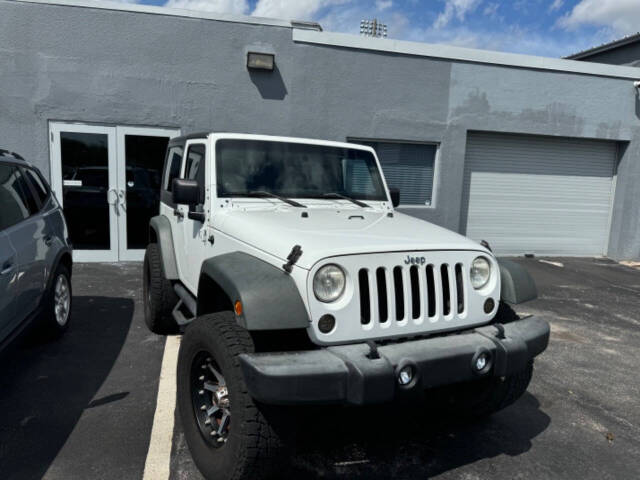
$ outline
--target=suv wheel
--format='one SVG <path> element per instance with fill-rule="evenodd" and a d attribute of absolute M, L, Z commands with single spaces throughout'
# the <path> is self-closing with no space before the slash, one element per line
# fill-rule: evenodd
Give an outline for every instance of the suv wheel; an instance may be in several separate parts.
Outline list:
<path fill-rule="evenodd" d="M 245 479 L 257 479 L 267 477 L 271 472 L 282 444 L 274 429 L 276 410 L 256 404 L 248 393 L 238 358 L 240 354 L 253 351 L 253 342 L 247 331 L 237 325 L 231 312 L 221 312 L 198 317 L 187 329 L 182 339 L 178 359 L 177 391 L 178 405 L 186 440 L 195 463 L 206 478 Z"/>
<path fill-rule="evenodd" d="M 53 274 L 51 284 L 43 302 L 43 310 L 41 318 L 43 327 L 48 334 L 53 337 L 57 337 L 63 334 L 67 330 L 71 317 L 72 295 L 72 289 L 69 271 L 65 265 L 59 264 Z"/>
<path fill-rule="evenodd" d="M 157 243 L 150 243 L 147 247 L 144 258 L 143 287 L 144 314 L 145 322 L 150 330 L 154 333 L 163 335 L 177 333 L 179 328 L 172 315 L 173 309 L 178 302 L 178 298 L 170 281 L 165 278 L 162 269 L 160 251 Z"/>

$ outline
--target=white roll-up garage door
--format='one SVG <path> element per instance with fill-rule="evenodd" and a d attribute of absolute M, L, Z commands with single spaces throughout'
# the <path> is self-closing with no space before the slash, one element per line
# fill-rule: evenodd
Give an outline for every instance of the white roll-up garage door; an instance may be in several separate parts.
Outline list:
<path fill-rule="evenodd" d="M 470 132 L 467 139 L 462 212 L 462 226 L 466 226 L 466 235 L 475 240 L 486 239 L 496 253 L 505 255 L 531 253 L 538 255 L 592 256 L 604 254 L 608 235 L 617 145 L 613 142 L 578 139 Z"/>

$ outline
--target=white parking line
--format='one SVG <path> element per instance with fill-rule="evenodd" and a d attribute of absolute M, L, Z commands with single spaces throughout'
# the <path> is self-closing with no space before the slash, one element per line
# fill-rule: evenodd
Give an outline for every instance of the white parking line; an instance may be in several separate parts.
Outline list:
<path fill-rule="evenodd" d="M 165 346 L 161 368 L 156 406 L 149 447 L 144 469 L 143 480 L 161 480 L 168 479 L 170 475 L 170 462 L 174 425 L 174 418 L 176 403 L 176 373 L 178 353 L 180 342 L 180 336 L 167 336 Z"/>

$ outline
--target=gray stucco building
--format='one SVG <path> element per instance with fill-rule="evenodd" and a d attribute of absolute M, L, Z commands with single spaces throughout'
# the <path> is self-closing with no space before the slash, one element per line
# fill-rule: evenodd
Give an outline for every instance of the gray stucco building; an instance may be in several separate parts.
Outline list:
<path fill-rule="evenodd" d="M 624 65 L 637 67 L 640 66 L 640 33 L 636 33 L 606 44 L 600 45 L 566 57 L 566 59 L 620 65 Z"/>
<path fill-rule="evenodd" d="M 64 203 L 80 260 L 137 260 L 144 245 L 144 218 L 155 206 L 154 192 L 166 137 L 198 130 L 231 131 L 366 142 L 376 146 L 390 185 L 400 187 L 404 211 L 478 239 L 486 239 L 500 254 L 606 255 L 616 259 L 640 259 L 640 98 L 633 82 L 640 80 L 640 68 L 501 53 L 323 32 L 317 24 L 228 16 L 104 2 L 0 0 L 0 147 L 16 151 L 41 168 Z M 261 71 L 246 68 L 249 51 L 275 54 L 275 70 Z"/>

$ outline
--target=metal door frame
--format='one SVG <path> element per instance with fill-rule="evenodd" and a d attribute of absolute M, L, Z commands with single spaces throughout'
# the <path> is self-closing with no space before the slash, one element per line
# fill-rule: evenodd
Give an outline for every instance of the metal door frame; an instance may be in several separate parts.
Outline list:
<path fill-rule="evenodd" d="M 148 127 L 116 126 L 117 148 L 117 183 L 118 201 L 120 205 L 119 211 L 120 213 L 118 223 L 118 235 L 119 261 L 143 261 L 145 249 L 127 249 L 127 221 L 126 198 L 126 163 L 125 140 L 125 135 L 134 135 L 154 137 L 167 137 L 172 138 L 180 135 L 180 129 Z"/>
<path fill-rule="evenodd" d="M 49 127 L 50 150 L 51 186 L 59 203 L 63 207 L 63 193 L 60 133 L 65 132 L 99 134 L 104 134 L 108 136 L 108 184 L 107 201 L 109 205 L 109 226 L 110 248 L 103 250 L 87 250 L 81 249 L 73 251 L 73 260 L 77 262 L 114 262 L 118 260 L 118 222 L 117 181 L 116 128 L 111 126 L 93 125 L 78 123 L 50 122 Z M 111 198 L 115 199 L 112 204 Z"/>
<path fill-rule="evenodd" d="M 51 186 L 61 206 L 63 206 L 60 132 L 107 134 L 108 138 L 108 162 L 109 180 L 108 201 L 111 206 L 109 213 L 110 250 L 73 250 L 73 260 L 79 262 L 105 262 L 128 261 L 142 261 L 144 257 L 144 249 L 127 249 L 126 184 L 126 164 L 125 135 L 136 135 L 154 137 L 168 137 L 172 138 L 181 134 L 180 129 L 157 127 L 119 126 L 99 125 L 73 122 L 51 121 L 49 125 Z"/>

